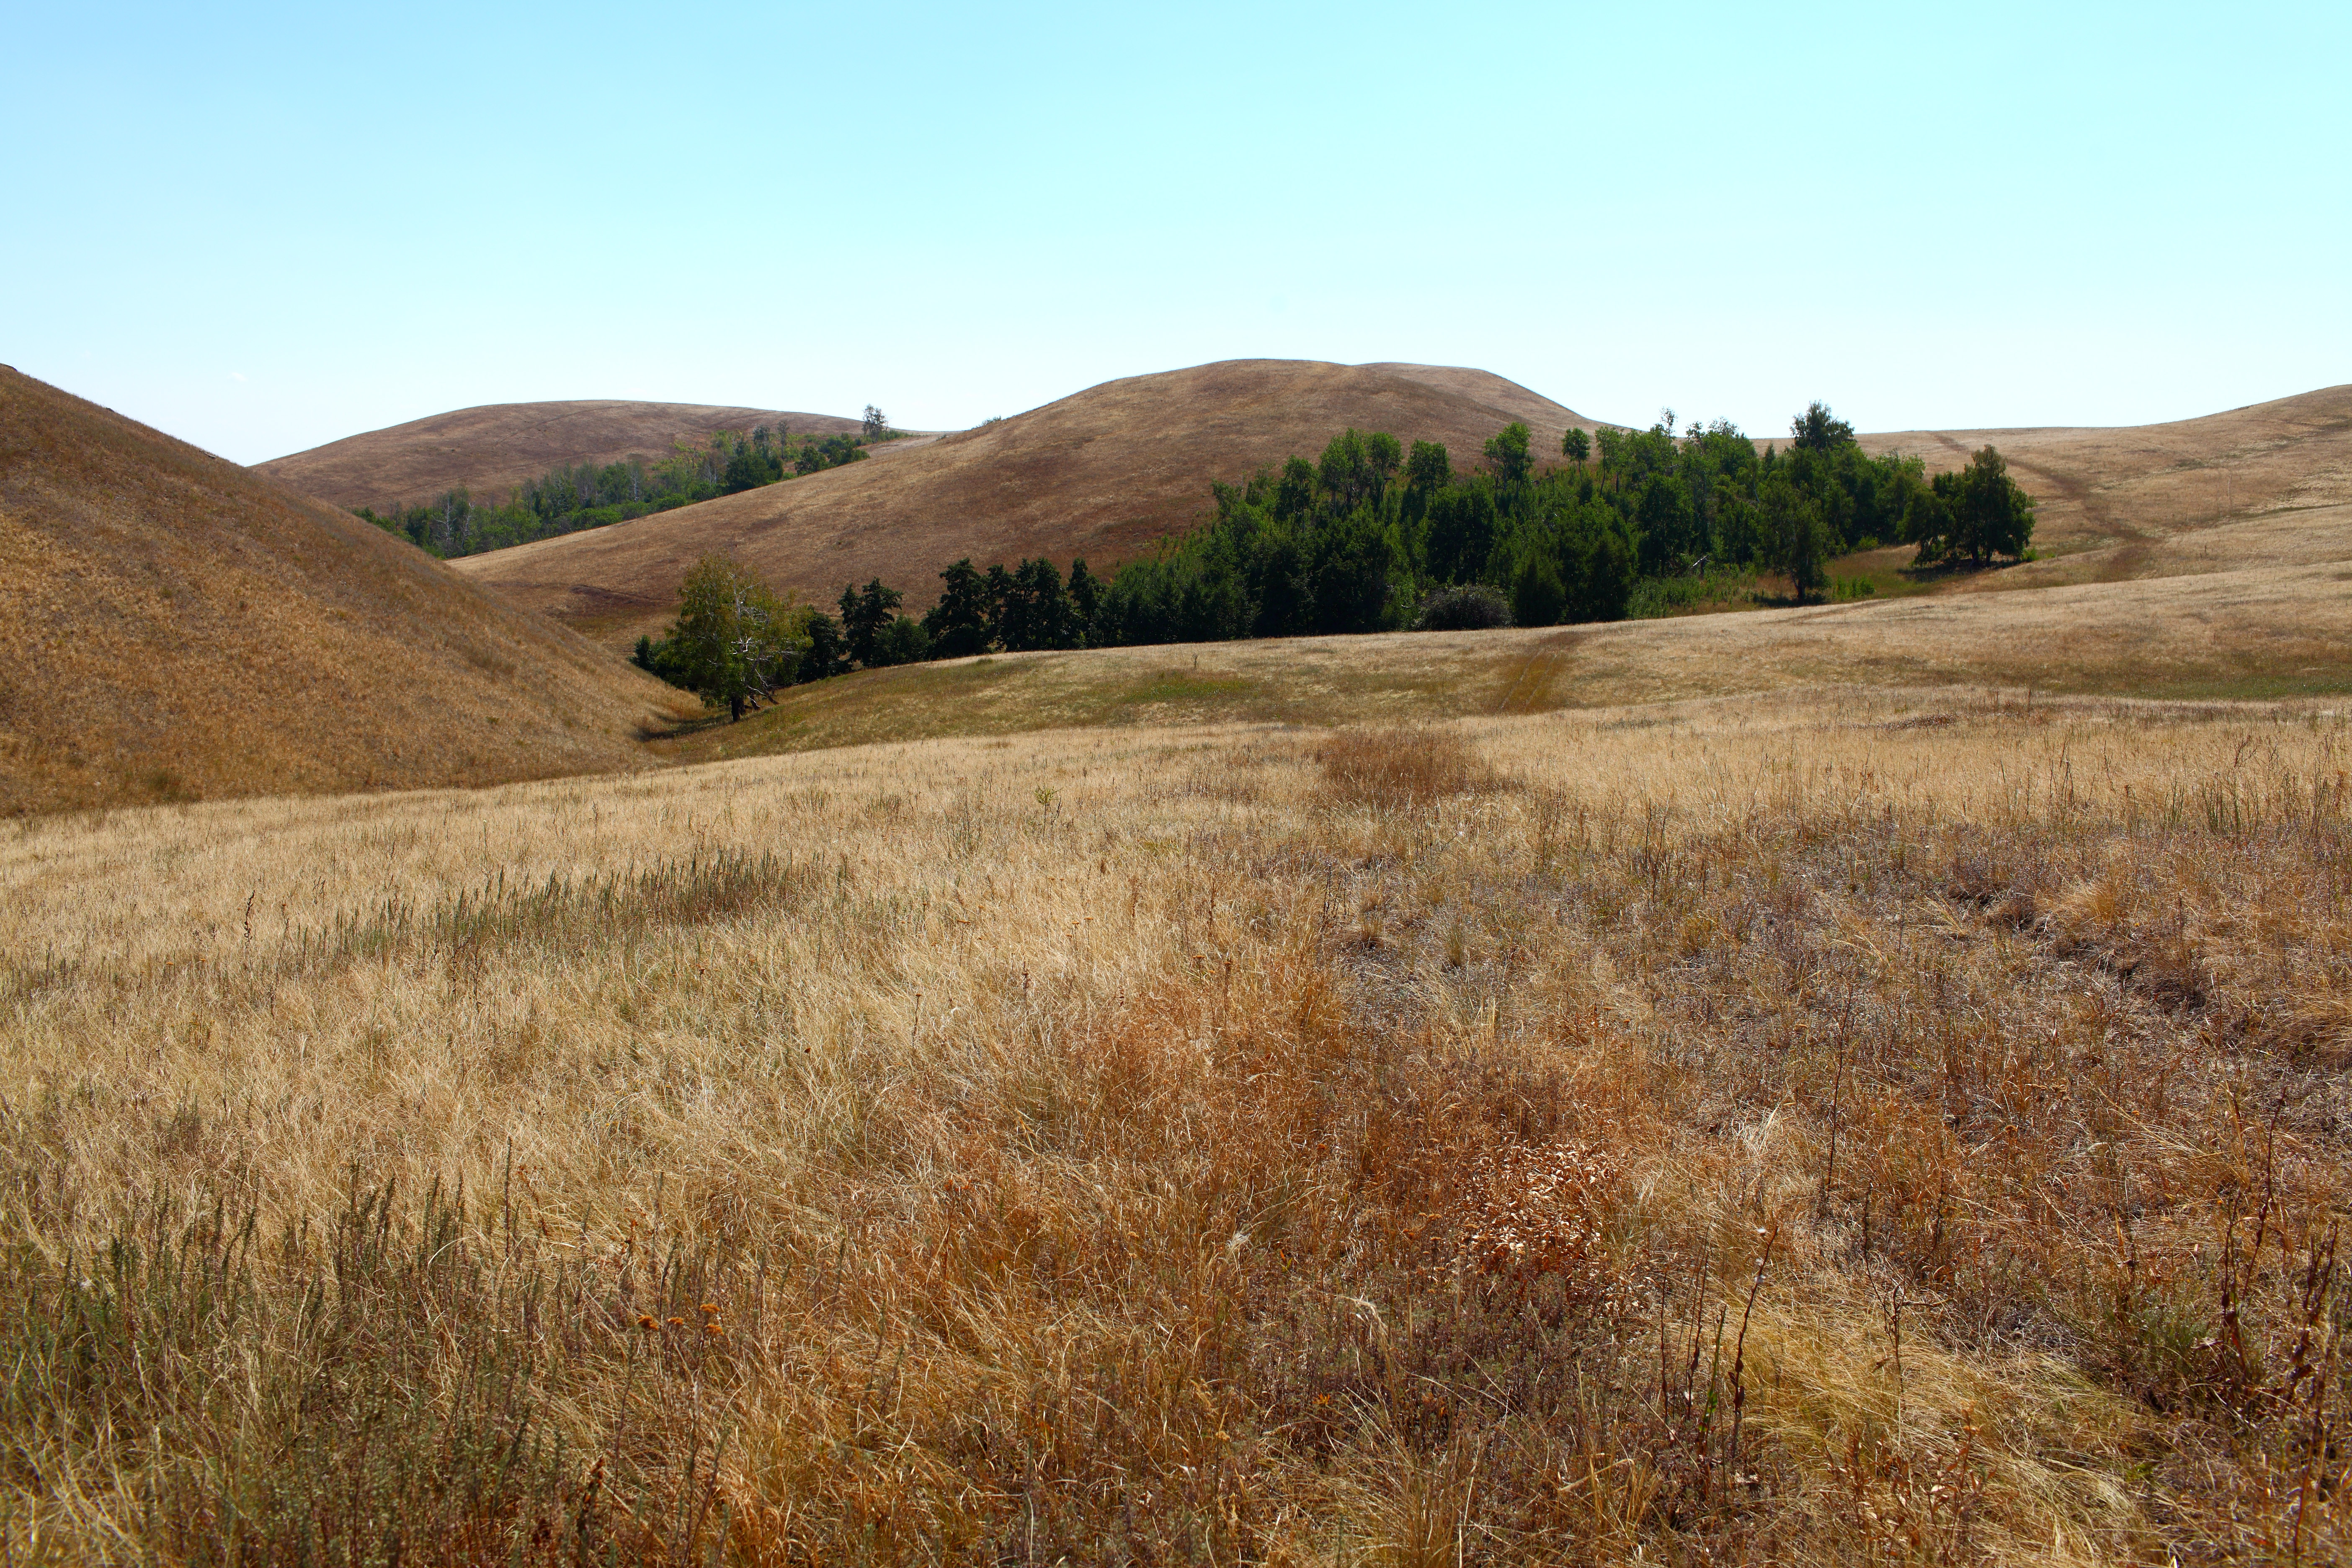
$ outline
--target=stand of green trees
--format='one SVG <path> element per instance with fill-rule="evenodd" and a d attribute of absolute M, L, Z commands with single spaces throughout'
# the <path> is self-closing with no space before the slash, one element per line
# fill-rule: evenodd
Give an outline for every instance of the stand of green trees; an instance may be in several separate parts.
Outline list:
<path fill-rule="evenodd" d="M 726 617 L 682 604 L 679 621 L 661 642 L 640 640 L 639 664 L 735 709 L 763 691 L 845 671 L 982 653 L 1500 625 L 1538 626 L 1624 618 L 1638 592 L 1652 605 L 1680 602 L 1676 586 L 1765 571 L 1786 577 L 1799 603 L 1828 587 L 1830 560 L 1886 542 L 1915 543 L 1921 563 L 2022 555 L 2031 539 L 2034 507 L 1990 446 L 1960 470 L 1927 479 L 1919 458 L 1864 454 L 1851 427 L 1817 402 L 1793 421 L 1788 447 L 1757 445 L 1725 420 L 1677 435 L 1671 413 L 1646 431 L 1568 431 L 1559 463 L 1540 465 L 1527 426 L 1513 423 L 1484 444 L 1482 469 L 1458 474 L 1444 446 L 1345 430 L 1312 462 L 1297 457 L 1234 486 L 1213 482 L 1212 520 L 1102 580 L 1076 559 L 1066 576 L 1044 558 L 981 570 L 967 557 L 941 570 L 939 599 L 919 620 L 899 613 L 903 595 L 877 581 L 842 591 L 839 622 L 806 605 L 789 613 L 791 654 L 739 679 L 703 628 Z M 718 563 L 705 562 L 688 580 L 688 597 L 718 594 Z"/>
<path fill-rule="evenodd" d="M 557 468 L 489 502 L 475 502 L 464 488 L 447 490 L 432 501 L 378 511 L 363 506 L 355 514 L 441 558 L 453 558 L 604 526 L 860 460 L 871 442 L 891 437 L 887 428 L 882 435 L 795 436 L 762 426 L 749 432 L 718 432 L 699 445 L 679 441 L 671 456 L 650 464 L 640 457 L 599 467 L 586 463 Z"/>

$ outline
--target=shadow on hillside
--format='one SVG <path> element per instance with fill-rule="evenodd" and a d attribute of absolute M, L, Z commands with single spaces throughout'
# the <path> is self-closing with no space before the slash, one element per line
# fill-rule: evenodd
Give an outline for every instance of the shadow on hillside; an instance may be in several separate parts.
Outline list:
<path fill-rule="evenodd" d="M 728 728 L 733 721 L 724 710 L 709 710 L 700 716 L 679 719 L 666 727 L 649 723 L 640 723 L 635 732 L 639 742 L 675 742 L 719 729 Z M 748 721 L 757 710 L 747 710 L 745 717 Z"/>

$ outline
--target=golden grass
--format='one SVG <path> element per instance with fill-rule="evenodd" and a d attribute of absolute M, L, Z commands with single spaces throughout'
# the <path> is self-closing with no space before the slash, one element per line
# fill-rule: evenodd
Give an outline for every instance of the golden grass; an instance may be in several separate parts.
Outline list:
<path fill-rule="evenodd" d="M 1084 555 L 1100 572 L 1207 515 L 1207 479 L 1240 480 L 1255 468 L 1318 450 L 1343 425 L 1446 442 L 1458 463 L 1475 463 L 1482 442 L 1512 418 L 1530 424 L 1539 454 L 1557 454 L 1562 431 L 1595 421 L 1486 372 L 1413 365 L 1241 361 L 1111 382 L 1033 411 L 896 454 L 887 466 L 859 465 L 623 525 L 467 558 L 459 569 L 525 606 L 556 615 L 616 649 L 664 625 L 679 578 L 699 554 L 718 549 L 803 595 L 827 603 L 844 583 L 878 575 L 928 604 L 940 566 L 965 553 L 980 561 Z M 2343 559 L 2334 544 L 2314 544 L 2310 534 L 2342 535 L 2337 510 L 2352 500 L 2352 387 L 2333 387 L 2197 419 L 2139 427 L 1900 432 L 1863 437 L 1867 449 L 1919 455 L 1934 468 L 1957 467 L 1990 441 L 2040 504 L 2036 545 L 2046 554 L 2094 553 L 2097 560 L 1936 584 L 1938 593 L 1987 585 L 2041 585 Z"/>
<path fill-rule="evenodd" d="M 718 550 L 811 601 L 829 605 L 844 584 L 877 577 L 903 590 L 918 611 L 937 594 L 939 570 L 962 555 L 987 563 L 1045 554 L 1065 566 L 1075 554 L 1101 573 L 1208 516 L 1211 479 L 1240 483 L 1255 469 L 1319 451 L 1344 426 L 1447 443 L 1458 465 L 1474 463 L 1484 441 L 1516 418 L 1531 424 L 1539 451 L 1557 455 L 1565 428 L 1591 421 L 1498 376 L 1477 371 L 1425 366 L 1255 360 L 1228 362 L 1108 382 L 1038 408 L 864 462 L 620 525 L 465 558 L 457 568 L 520 605 L 557 616 L 615 649 L 667 624 L 683 573 L 702 554 Z"/>
<path fill-rule="evenodd" d="M 466 489 L 483 502 L 560 467 L 619 462 L 635 454 L 655 461 L 668 457 L 677 441 L 699 442 L 721 431 L 747 432 L 761 425 L 784 426 L 796 434 L 856 434 L 863 427 L 857 419 L 794 411 L 614 400 L 580 400 L 477 406 L 446 413 L 352 437 L 254 465 L 254 471 L 303 494 L 342 507 L 398 505 L 429 500 L 452 489 Z"/>
<path fill-rule="evenodd" d="M 640 731 L 689 702 L 568 632 L 483 594 L 402 541 L 104 409 L 0 366 L 0 622 L 11 651 L 0 668 L 0 814 L 249 794 L 474 784 L 643 765 Z"/>
<path fill-rule="evenodd" d="M 2162 545 L 2210 528 L 2282 521 L 2352 501 L 2352 385 L 2338 385 L 2197 418 L 2142 426 L 1910 431 L 1863 436 L 1866 450 L 1921 455 L 1933 470 L 1959 468 L 1984 444 L 1998 446 L 2016 479 L 2040 502 L 2035 543 L 2048 553 L 2134 545 Z M 2293 556 L 2268 554 L 2261 540 L 2239 540 L 2254 550 L 2233 564 L 2283 564 Z"/>
<path fill-rule="evenodd" d="M 2322 564 L 2055 588 L 2034 594 L 1968 594 L 1554 629 L 1400 634 L 1003 656 L 875 671 L 800 688 L 743 723 L 699 729 L 664 748 L 689 762 L 923 737 L 1015 733 L 1059 727 L 1233 722 L 1379 724 L 1853 686 L 1943 686 L 2167 698 L 2255 699 L 2352 691 L 2352 557 Z"/>
<path fill-rule="evenodd" d="M 2352 731 L 2321 708 L 1814 693 L 1359 733 L 1132 729 L 885 746 L 470 794 L 187 805 L 0 826 L 0 1272 L 9 1352 L 0 1544 L 26 1560 L 982 1562 L 2330 1562 L 2346 1554 L 2343 1067 L 2352 1056 Z"/>

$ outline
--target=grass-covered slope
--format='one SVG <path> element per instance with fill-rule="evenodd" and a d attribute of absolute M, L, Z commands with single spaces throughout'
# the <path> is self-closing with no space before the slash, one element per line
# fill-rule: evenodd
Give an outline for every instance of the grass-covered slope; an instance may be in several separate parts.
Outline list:
<path fill-rule="evenodd" d="M 716 431 L 747 431 L 761 426 L 787 426 L 793 434 L 856 434 L 857 419 L 802 412 L 621 400 L 583 400 L 486 405 L 453 411 L 355 436 L 255 465 L 257 470 L 302 493 L 348 508 L 422 501 L 452 489 L 467 489 L 484 500 L 559 466 L 618 462 L 635 455 L 666 457 L 678 439 L 698 442 Z"/>
<path fill-rule="evenodd" d="M 486 791 L 164 808 L 0 834 L 0 1547 L 13 1561 L 795 1563 L 2321 1564 L 2352 1558 L 2344 1354 L 2352 1004 L 2352 728 L 2307 703 L 2213 708 L 1821 692 L 1338 734 L 1139 730 L 891 746 Z"/>
<path fill-rule="evenodd" d="M 483 783 L 630 766 L 640 761 L 639 729 L 677 706 L 680 698 L 562 628 L 493 598 L 406 544 L 333 508 L 16 372 L 0 367 L 0 619 L 9 655 L 0 665 L 0 813 L 167 798 Z"/>
<path fill-rule="evenodd" d="M 2053 588 L 2043 593 L 1950 595 L 1580 627 L 1266 640 L 997 656 L 871 671 L 800 687 L 741 723 L 690 726 L 659 749 L 690 760 L 883 741 L 1137 723 L 1272 722 L 1310 725 L 1425 720 L 1757 694 L 1799 687 L 1992 687 L 2136 697 L 2246 699 L 2352 692 L 2352 549 L 2332 563 Z"/>
<path fill-rule="evenodd" d="M 1110 382 L 1034 410 L 866 462 L 620 525 L 470 557 L 458 569 L 522 605 L 558 615 L 618 647 L 661 625 L 686 569 L 704 552 L 726 552 L 803 596 L 829 599 L 845 583 L 878 576 L 924 603 L 936 589 L 939 568 L 965 554 L 982 563 L 1038 554 L 1106 569 L 1205 516 L 1212 479 L 1235 481 L 1296 454 L 1312 455 L 1346 426 L 1446 443 L 1458 465 L 1475 458 L 1484 442 L 1513 419 L 1530 423 L 1538 449 L 1556 453 L 1564 429 L 1594 422 L 1501 378 L 1475 371 L 1400 365 L 1349 366 L 1308 362 L 1241 361 Z"/>
<path fill-rule="evenodd" d="M 2111 580 L 2204 569 L 2197 544 L 2170 548 L 2174 541 L 2216 528 L 2252 522 L 2264 526 L 2219 548 L 2234 564 L 2279 564 L 2310 551 L 2295 538 L 2307 526 L 2340 541 L 2351 537 L 2340 509 L 2352 503 L 2352 384 L 2191 419 L 2142 426 L 1906 431 L 1862 436 L 1867 451 L 1916 453 L 1935 472 L 1964 465 L 1970 452 L 1989 444 L 2000 448 L 2015 478 L 2039 502 L 2035 544 L 2046 553 L 2103 552 L 2063 574 L 2051 568 L 2003 585 L 2065 580 Z"/>

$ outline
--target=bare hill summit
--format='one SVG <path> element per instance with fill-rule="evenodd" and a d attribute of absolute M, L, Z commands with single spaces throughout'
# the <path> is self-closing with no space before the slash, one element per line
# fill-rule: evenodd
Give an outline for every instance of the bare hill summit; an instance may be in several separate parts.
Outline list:
<path fill-rule="evenodd" d="M 8 368 L 0 366 L 0 620 L 12 651 L 0 670 L 0 814 L 156 799 L 485 783 L 625 767 L 640 761 L 639 725 L 677 706 L 679 695 L 616 662 L 566 630 L 496 600 L 412 547 L 328 505 Z"/>

